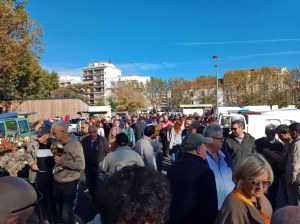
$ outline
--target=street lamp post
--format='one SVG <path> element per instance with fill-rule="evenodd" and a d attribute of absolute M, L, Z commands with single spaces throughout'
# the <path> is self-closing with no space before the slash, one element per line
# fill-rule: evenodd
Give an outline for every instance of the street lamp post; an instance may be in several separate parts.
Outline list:
<path fill-rule="evenodd" d="M 218 117 L 218 108 L 219 104 L 218 99 L 218 58 L 219 60 L 220 56 L 212 56 L 212 58 L 215 62 L 216 78 L 216 114 Z"/>

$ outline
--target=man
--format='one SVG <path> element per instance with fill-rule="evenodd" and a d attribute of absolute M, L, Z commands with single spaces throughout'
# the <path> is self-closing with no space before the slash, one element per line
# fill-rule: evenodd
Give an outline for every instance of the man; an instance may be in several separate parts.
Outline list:
<path fill-rule="evenodd" d="M 41 195 L 37 200 L 37 194 L 33 187 L 27 182 L 25 180 L 18 177 L 10 176 L 0 177 L 0 224 L 25 223 L 28 221 L 34 211 L 34 208 L 42 197 Z"/>
<path fill-rule="evenodd" d="M 76 136 L 68 133 L 68 128 L 64 121 L 56 121 L 52 126 L 51 130 L 52 134 L 56 139 L 59 142 L 63 145 L 63 152 L 58 154 L 54 155 L 55 164 L 54 171 L 54 177 L 53 192 L 55 201 L 56 217 L 56 222 L 75 223 L 75 219 L 73 209 L 75 206 L 75 198 L 77 197 L 78 181 L 80 177 L 80 171 L 85 168 L 85 163 L 83 149 L 81 144 L 78 140 Z"/>
<path fill-rule="evenodd" d="M 191 124 L 195 121 L 195 118 L 193 116 L 189 116 L 185 118 L 185 128 L 182 132 L 182 136 L 183 138 L 189 133 L 190 129 L 191 128 L 189 128 Z"/>
<path fill-rule="evenodd" d="M 300 207 L 298 206 L 287 206 L 277 210 L 273 215 L 271 219 L 271 224 L 299 224 L 300 222 Z"/>
<path fill-rule="evenodd" d="M 88 129 L 90 125 L 88 121 L 84 121 L 82 122 L 81 123 L 81 135 L 79 139 L 80 139 L 81 142 L 85 137 L 89 136 L 88 131 Z"/>
<path fill-rule="evenodd" d="M 225 148 L 229 153 L 235 165 L 239 159 L 244 156 L 250 153 L 254 153 L 255 151 L 255 139 L 248 133 L 244 132 L 244 124 L 241 120 L 236 120 L 231 123 L 231 129 L 232 133 L 229 136 L 225 141 Z"/>
<path fill-rule="evenodd" d="M 214 223 L 217 213 L 218 204 L 217 199 L 216 183 L 213 171 L 209 168 L 205 160 L 206 154 L 206 144 L 210 144 L 214 141 L 210 138 L 206 138 L 196 132 L 195 134 L 188 134 L 183 140 L 182 145 L 186 151 L 182 158 L 178 159 L 169 169 L 167 175 L 170 181 L 172 200 L 170 206 L 170 224 L 179 224 L 184 223 L 193 224 L 195 223 L 210 224 Z"/>
<path fill-rule="evenodd" d="M 256 147 L 256 151 L 262 154 L 263 154 L 270 164 L 273 170 L 274 175 L 274 179 L 272 184 L 269 188 L 267 194 L 267 196 L 272 206 L 273 210 L 277 209 L 276 208 L 277 196 L 279 186 L 279 182 L 281 174 L 280 161 L 281 163 L 281 156 L 283 149 L 283 145 L 280 141 L 275 138 L 276 134 L 276 127 L 274 124 L 270 124 L 265 127 L 265 135 L 267 136 L 257 139 L 255 142 Z"/>
<path fill-rule="evenodd" d="M 128 145 L 129 140 L 128 139 L 127 135 L 124 133 L 119 133 L 116 137 L 117 149 L 106 156 L 100 164 L 100 171 L 104 172 L 106 175 L 110 176 L 117 171 L 121 170 L 124 167 L 133 165 L 144 166 L 144 163 L 142 157 L 130 147 Z"/>
<path fill-rule="evenodd" d="M 222 149 L 223 137 L 223 132 L 221 127 L 211 124 L 206 126 L 203 133 L 205 137 L 210 137 L 214 140 L 211 144 L 207 144 L 207 148 L 206 157 L 209 167 L 213 170 L 215 178 L 217 194 L 218 198 L 218 210 L 220 210 L 223 203 L 228 194 L 232 191 L 235 186 L 235 184 L 232 179 L 233 164 L 229 154 L 225 149 Z"/>
<path fill-rule="evenodd" d="M 157 172 L 156 156 L 155 151 L 158 151 L 155 149 L 156 145 L 152 139 L 154 137 L 155 131 L 155 127 L 152 125 L 148 125 L 144 130 L 144 135 L 140 140 L 136 142 L 135 151 L 139 154 L 140 154 L 143 159 L 145 166 L 148 170 L 155 172 Z"/>
<path fill-rule="evenodd" d="M 87 128 L 89 129 L 88 130 L 89 136 L 85 137 L 81 142 L 83 149 L 85 161 L 85 168 L 84 170 L 86 178 L 86 183 L 91 196 L 94 201 L 95 198 L 95 189 L 97 180 L 97 176 L 99 169 L 99 164 L 110 151 L 110 149 L 109 144 L 107 139 L 97 134 L 97 127 L 93 125 L 92 125 Z"/>
<path fill-rule="evenodd" d="M 280 208 L 288 205 L 288 198 L 286 190 L 286 180 L 285 176 L 286 172 L 286 167 L 289 151 L 290 153 L 290 146 L 293 139 L 292 138 L 289 131 L 289 126 L 285 124 L 281 124 L 276 128 L 276 132 L 279 138 L 283 144 L 283 147 L 282 154 L 280 155 L 273 153 L 274 158 L 276 156 L 278 161 L 280 162 L 281 174 L 279 188 L 277 198 L 277 203 L 276 208 Z"/>
<path fill-rule="evenodd" d="M 289 151 L 286 169 L 286 175 L 288 199 L 289 205 L 298 206 L 300 206 L 300 123 L 294 122 L 296 123 L 292 123 L 289 127 L 290 131 L 290 134 L 293 140 L 291 144 L 290 153 Z"/>
<path fill-rule="evenodd" d="M 147 124 L 146 118 L 145 118 L 142 116 L 140 116 L 138 120 L 138 121 L 133 128 L 135 135 L 135 137 L 136 141 L 137 141 L 142 138 L 144 133 L 143 132 L 146 126 L 147 126 L 146 122 Z"/>
<path fill-rule="evenodd" d="M 41 126 L 36 132 L 38 139 L 32 142 L 32 144 L 28 145 L 26 150 L 28 157 L 27 161 L 31 168 L 29 172 L 29 180 L 31 183 L 35 183 L 36 190 L 42 193 L 44 198 L 40 201 L 39 212 L 39 216 L 42 223 L 46 223 L 50 222 L 53 217 L 53 196 L 52 192 L 53 178 L 53 174 L 54 160 L 53 155 L 50 149 L 51 144 L 50 137 L 50 128 L 46 126 Z"/>

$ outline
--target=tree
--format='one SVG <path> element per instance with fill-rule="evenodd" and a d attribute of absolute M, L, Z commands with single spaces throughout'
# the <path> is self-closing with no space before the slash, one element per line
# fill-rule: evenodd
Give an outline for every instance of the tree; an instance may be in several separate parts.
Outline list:
<path fill-rule="evenodd" d="M 29 14 L 25 11 L 26 4 L 26 0 L 2 0 L 0 3 L 0 76 L 0 87 L 1 85 L 0 96 L 3 99 L 8 99 L 16 97 L 27 97 L 31 95 L 30 93 L 34 85 L 38 83 L 39 75 L 42 70 L 38 64 L 40 58 L 38 54 L 42 52 L 44 44 L 38 39 L 42 35 L 41 28 L 35 20 L 29 20 Z"/>
<path fill-rule="evenodd" d="M 171 94 L 170 99 L 171 102 L 170 103 L 173 111 L 179 111 L 180 109 L 180 105 L 183 104 L 191 104 L 192 102 L 190 94 L 190 85 L 189 81 L 185 80 L 181 77 L 182 78 L 178 78 L 172 79 L 172 78 L 168 80 L 168 89 L 169 89 Z"/>
<path fill-rule="evenodd" d="M 195 82 L 194 80 L 193 85 L 192 87 L 195 94 L 194 98 L 198 103 L 203 104 L 216 104 L 216 77 L 212 75 L 205 76 L 201 75 L 203 76 L 197 76 Z M 221 84 L 218 80 L 218 88 L 221 89 Z M 220 96 L 218 93 L 219 100 L 220 102 Z"/>
<path fill-rule="evenodd" d="M 116 105 L 116 110 L 119 111 L 126 111 L 130 113 L 133 113 L 142 110 L 148 109 L 149 105 L 145 96 L 142 92 L 142 87 L 138 82 L 134 81 L 121 81 L 116 83 L 112 98 L 112 100 Z"/>
<path fill-rule="evenodd" d="M 145 97 L 147 98 L 151 105 L 154 110 L 157 110 L 167 103 L 167 94 L 166 81 L 158 78 L 155 78 L 151 77 L 150 81 L 148 81 L 144 84 L 146 85 L 141 85 L 142 91 Z"/>
<path fill-rule="evenodd" d="M 72 84 L 74 85 L 69 85 L 64 87 L 60 87 L 55 89 L 52 91 L 51 90 L 51 95 L 52 97 L 61 98 L 78 98 L 84 100 L 85 100 L 85 98 L 83 94 L 84 90 L 85 90 L 89 87 L 87 85 L 83 84 Z"/>
<path fill-rule="evenodd" d="M 299 105 L 300 103 L 300 68 L 294 68 L 289 71 L 289 75 L 291 94 L 291 101 L 295 104 Z"/>

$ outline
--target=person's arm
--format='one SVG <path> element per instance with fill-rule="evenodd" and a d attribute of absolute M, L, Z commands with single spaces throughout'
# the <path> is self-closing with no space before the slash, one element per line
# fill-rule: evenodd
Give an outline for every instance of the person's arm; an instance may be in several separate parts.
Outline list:
<path fill-rule="evenodd" d="M 72 158 L 72 159 L 65 160 L 64 155 L 59 158 L 62 158 L 62 163 L 61 160 L 56 164 L 61 165 L 62 165 L 71 169 L 76 170 L 84 170 L 85 166 L 85 162 L 83 150 L 81 143 L 78 141 L 73 141 L 75 142 L 70 142 L 68 147 L 70 147 L 69 153 Z M 55 158 L 57 157 L 56 155 Z M 56 160 L 57 162 L 57 159 Z"/>
<path fill-rule="evenodd" d="M 300 149 L 298 144 L 294 144 L 294 147 L 290 150 L 292 150 L 291 152 L 293 156 L 292 160 L 293 166 L 292 164 L 293 170 L 293 183 L 295 180 L 300 181 L 299 174 L 300 176 Z"/>
<path fill-rule="evenodd" d="M 135 136 L 134 132 L 132 128 L 130 128 L 130 131 L 131 135 L 130 133 L 131 137 L 133 146 L 135 146 L 136 143 Z"/>
<path fill-rule="evenodd" d="M 170 138 L 169 136 L 170 140 L 169 148 L 172 149 L 173 147 L 174 142 L 175 132 L 174 128 L 172 128 L 170 134 Z"/>
<path fill-rule="evenodd" d="M 109 173 L 109 166 L 108 157 L 106 157 L 100 162 L 99 166 L 100 170 L 101 171 L 107 174 L 108 171 Z"/>

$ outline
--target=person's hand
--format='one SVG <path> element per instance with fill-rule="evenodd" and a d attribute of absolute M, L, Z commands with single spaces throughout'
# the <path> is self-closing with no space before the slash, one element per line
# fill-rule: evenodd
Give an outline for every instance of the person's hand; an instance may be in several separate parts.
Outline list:
<path fill-rule="evenodd" d="M 263 148 L 263 153 L 267 155 L 271 154 L 270 153 L 270 149 L 268 148 Z"/>
<path fill-rule="evenodd" d="M 63 165 L 64 161 L 64 159 L 62 155 L 58 154 L 59 155 L 55 155 L 54 158 L 56 164 L 59 165 Z"/>
<path fill-rule="evenodd" d="M 39 169 L 36 163 L 34 163 L 31 165 L 31 169 L 35 171 L 38 171 Z"/>

